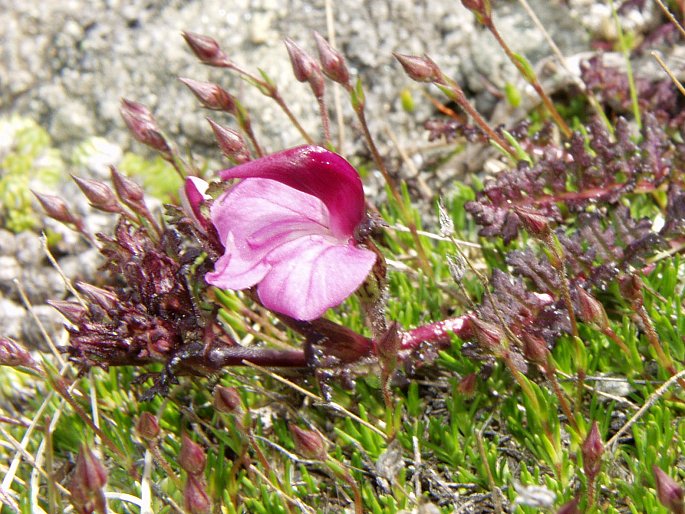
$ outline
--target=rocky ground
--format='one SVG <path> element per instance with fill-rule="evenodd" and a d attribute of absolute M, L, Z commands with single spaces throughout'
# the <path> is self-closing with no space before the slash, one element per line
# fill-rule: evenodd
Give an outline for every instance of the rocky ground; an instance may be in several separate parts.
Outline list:
<path fill-rule="evenodd" d="M 517 76 L 489 35 L 474 24 L 473 17 L 456 0 L 348 0 L 330 3 L 331 23 L 327 23 L 326 2 L 313 0 L 172 0 L 96 1 L 74 0 L 52 2 L 0 0 L 0 117 L 15 114 L 31 118 L 46 128 L 60 150 L 68 151 L 91 136 L 103 136 L 110 146 L 96 164 L 75 171 L 100 176 L 106 173 L 107 158 L 115 164 L 124 150 L 146 151 L 131 139 L 118 113 L 122 96 L 150 106 L 167 135 L 198 158 L 218 162 L 205 114 L 177 76 L 215 80 L 244 100 L 252 114 L 258 136 L 269 151 L 300 143 L 297 133 L 278 109 L 235 77 L 201 66 L 186 48 L 180 33 L 184 30 L 210 35 L 219 41 L 231 58 L 250 70 L 263 69 L 275 80 L 298 119 L 314 134 L 318 129 L 316 105 L 305 86 L 294 81 L 282 39 L 288 35 L 313 53 L 312 30 L 330 36 L 333 27 L 337 45 L 348 58 L 351 71 L 361 77 L 366 92 L 371 128 L 386 152 L 393 151 L 386 130 L 390 127 L 402 147 L 414 148 L 426 140 L 420 125 L 432 114 L 432 105 L 420 94 L 423 88 L 407 79 L 391 53 L 428 54 L 472 94 L 480 111 L 504 117 L 514 114 L 495 109 L 501 100 L 493 93 Z M 13 233 L 0 228 L 0 326 L 5 335 L 21 339 L 34 346 L 44 341 L 39 326 L 23 306 L 22 290 L 48 332 L 59 340 L 61 320 L 44 301 L 69 295 L 63 281 L 45 257 L 38 235 L 31 232 Z M 531 6 L 567 57 L 589 50 L 591 37 L 611 37 L 611 17 L 603 2 L 587 1 L 530 0 Z M 497 26 L 516 51 L 524 53 L 533 63 L 541 63 L 552 55 L 544 39 L 518 1 L 495 1 Z M 66 234 L 59 261 L 68 276 L 87 278 L 95 272 L 94 251 Z M 649 6 L 644 12 L 626 17 L 624 26 L 640 28 L 654 22 L 654 13 Z M 401 109 L 399 92 L 406 87 L 413 95 L 417 109 L 411 115 Z M 347 154 L 364 151 L 355 141 L 354 126 L 347 111 Z M 85 209 L 73 185 L 66 180 L 58 187 L 61 194 Z M 446 172 L 453 176 L 464 171 L 454 167 Z M 93 217 L 96 228 L 107 221 Z M 12 146 L 0 145 L 6 153 Z"/>

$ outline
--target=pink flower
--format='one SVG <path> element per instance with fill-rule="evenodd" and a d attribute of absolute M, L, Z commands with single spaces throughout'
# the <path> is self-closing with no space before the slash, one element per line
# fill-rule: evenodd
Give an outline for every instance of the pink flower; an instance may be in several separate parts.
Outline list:
<path fill-rule="evenodd" d="M 256 286 L 259 298 L 265 307 L 299 320 L 311 320 L 322 316 L 327 309 L 338 305 L 361 285 L 373 267 L 376 257 L 375 253 L 358 245 L 354 237 L 355 230 L 365 217 L 365 205 L 361 180 L 353 167 L 340 156 L 317 146 L 300 146 L 245 163 L 221 172 L 221 179 L 243 178 L 215 201 L 211 209 L 211 219 L 225 247 L 225 254 L 216 262 L 214 271 L 206 275 L 207 282 L 220 288 L 238 290 Z"/>

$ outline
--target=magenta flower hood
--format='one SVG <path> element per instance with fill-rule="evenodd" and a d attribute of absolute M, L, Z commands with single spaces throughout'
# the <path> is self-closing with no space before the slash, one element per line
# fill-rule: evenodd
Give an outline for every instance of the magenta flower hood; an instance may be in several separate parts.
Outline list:
<path fill-rule="evenodd" d="M 318 146 L 299 146 L 239 165 L 221 172 L 221 179 L 239 178 L 243 179 L 219 197 L 211 207 L 211 219 L 225 248 L 225 254 L 217 260 L 214 271 L 206 275 L 207 282 L 220 288 L 238 290 L 256 286 L 259 298 L 265 307 L 300 320 L 311 320 L 322 316 L 328 308 L 339 305 L 361 285 L 373 267 L 376 257 L 374 252 L 357 244 L 354 237 L 355 228 L 365 219 L 365 204 L 361 180 L 355 169 L 341 156 Z"/>

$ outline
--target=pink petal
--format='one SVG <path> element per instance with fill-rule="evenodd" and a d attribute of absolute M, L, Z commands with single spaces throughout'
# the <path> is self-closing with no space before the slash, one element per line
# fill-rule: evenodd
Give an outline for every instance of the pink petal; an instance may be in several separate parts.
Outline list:
<path fill-rule="evenodd" d="M 341 156 L 318 146 L 300 146 L 276 153 L 221 171 L 220 175 L 222 179 L 255 177 L 275 180 L 291 187 L 319 198 L 327 207 L 330 214 L 330 229 L 336 237 L 351 236 L 355 228 L 363 219 L 365 206 L 362 183 L 356 170 Z"/>
<path fill-rule="evenodd" d="M 226 289 L 241 289 L 253 286 L 262 279 L 271 266 L 264 260 L 267 255 L 279 246 L 291 240 L 311 234 L 329 235 L 327 209 L 321 201 L 314 197 L 275 181 L 266 179 L 245 179 L 222 195 L 211 207 L 211 218 L 225 247 L 225 254 L 216 262 L 214 271 L 205 276 L 208 283 Z"/>
<path fill-rule="evenodd" d="M 186 180 L 179 193 L 181 204 L 185 213 L 201 227 L 205 230 L 207 221 L 202 215 L 200 209 L 202 203 L 211 197 L 205 194 L 208 188 L 209 184 L 205 181 L 195 176 L 189 176 Z"/>
<path fill-rule="evenodd" d="M 257 290 L 260 298 L 265 307 L 300 320 L 311 320 L 321 317 L 327 309 L 339 305 L 361 285 L 371 270 L 377 256 L 370 250 L 356 247 L 351 243 L 342 243 L 334 238 L 317 235 L 311 235 L 293 240 L 275 249 L 267 258 L 273 267 L 260 282 Z"/>

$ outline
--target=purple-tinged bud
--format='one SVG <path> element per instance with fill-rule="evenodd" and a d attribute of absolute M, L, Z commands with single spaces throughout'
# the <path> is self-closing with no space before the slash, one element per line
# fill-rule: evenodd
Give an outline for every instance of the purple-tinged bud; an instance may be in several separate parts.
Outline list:
<path fill-rule="evenodd" d="M 376 352 L 382 365 L 387 368 L 391 368 L 395 366 L 397 361 L 398 355 L 401 348 L 401 343 L 402 339 L 399 330 L 399 326 L 397 322 L 393 322 L 388 329 L 379 339 L 376 343 Z"/>
<path fill-rule="evenodd" d="M 89 201 L 91 206 L 102 211 L 113 213 L 121 213 L 122 209 L 114 193 L 109 186 L 102 182 L 96 180 L 77 177 L 72 175 L 73 179 Z"/>
<path fill-rule="evenodd" d="M 0 366 L 8 366 L 12 367 L 19 366 L 23 366 L 32 368 L 36 366 L 36 363 L 30 353 L 18 343 L 12 339 L 0 336 Z"/>
<path fill-rule="evenodd" d="M 502 350 L 502 343 L 505 337 L 502 331 L 497 326 L 479 319 L 474 316 L 471 320 L 472 324 L 472 330 L 479 344 L 486 350 L 496 354 Z"/>
<path fill-rule="evenodd" d="M 685 494 L 684 489 L 659 467 L 653 466 L 653 472 L 655 477 L 657 496 L 661 504 L 665 506 L 671 512 L 675 514 L 685 514 Z"/>
<path fill-rule="evenodd" d="M 290 38 L 285 38 L 284 41 L 292 66 L 295 78 L 300 82 L 307 82 L 315 66 L 317 65 L 313 58 L 302 49 Z"/>
<path fill-rule="evenodd" d="M 63 223 L 77 224 L 78 220 L 73 216 L 63 199 L 57 196 L 52 195 L 42 194 L 32 191 L 34 195 L 40 203 L 48 216 Z"/>
<path fill-rule="evenodd" d="M 324 79 L 320 68 L 317 62 L 306 52 L 302 49 L 290 38 L 286 38 L 284 42 L 290 58 L 294 74 L 297 80 L 301 82 L 308 82 L 314 94 L 318 98 L 323 97 L 325 89 Z"/>
<path fill-rule="evenodd" d="M 540 239 L 545 239 L 551 233 L 550 220 L 539 212 L 530 208 L 521 206 L 513 208 L 520 221 L 527 231 L 533 236 Z"/>
<path fill-rule="evenodd" d="M 117 194 L 128 206 L 136 207 L 144 203 L 144 189 L 134 181 L 122 174 L 113 166 L 110 167 L 111 175 L 111 179 Z"/>
<path fill-rule="evenodd" d="M 583 322 L 590 324 L 601 330 L 609 329 L 609 320 L 603 305 L 593 296 L 581 287 L 577 288 L 578 299 L 580 307 L 579 316 Z"/>
<path fill-rule="evenodd" d="M 182 34 L 186 42 L 197 58 L 205 64 L 220 67 L 231 67 L 233 64 L 227 56 L 221 49 L 216 40 L 208 36 L 189 32 L 183 32 Z"/>
<path fill-rule="evenodd" d="M 203 478 L 190 474 L 189 473 L 184 489 L 184 503 L 186 511 L 190 514 L 208 514 L 211 509 L 211 502 L 207 493 L 205 484 Z"/>
<path fill-rule="evenodd" d="M 88 313 L 87 309 L 79 303 L 75 302 L 56 300 L 48 300 L 47 303 L 57 310 L 61 314 L 71 323 L 78 326 L 86 317 Z"/>
<path fill-rule="evenodd" d="M 142 439 L 149 441 L 155 440 L 159 437 L 160 431 L 159 421 L 155 415 L 149 412 L 143 412 L 138 420 L 136 424 L 136 431 Z"/>
<path fill-rule="evenodd" d="M 583 469 L 590 482 L 594 481 L 600 470 L 602 456 L 604 452 L 604 446 L 599 431 L 597 422 L 594 421 L 589 433 L 581 447 L 581 451 L 583 458 Z"/>
<path fill-rule="evenodd" d="M 141 104 L 123 98 L 120 111 L 122 117 L 135 139 L 167 156 L 171 156 L 171 148 L 162 134 L 154 118 L 148 108 Z"/>
<path fill-rule="evenodd" d="M 214 390 L 214 405 L 217 411 L 225 414 L 240 413 L 242 410 L 242 403 L 240 395 L 235 387 L 216 386 Z"/>
<path fill-rule="evenodd" d="M 317 431 L 303 429 L 293 424 L 289 424 L 289 429 L 293 437 L 296 449 L 299 454 L 308 459 L 318 460 L 322 461 L 327 459 L 327 443 Z"/>
<path fill-rule="evenodd" d="M 76 284 L 77 288 L 89 299 L 108 312 L 114 311 L 116 307 L 120 304 L 120 299 L 115 293 L 84 282 L 78 282 Z"/>
<path fill-rule="evenodd" d="M 107 472 L 100 462 L 87 446 L 83 445 L 77 458 L 75 468 L 69 485 L 69 489 L 71 493 L 71 500 L 75 508 L 78 513 L 89 514 L 93 512 L 106 513 L 106 503 L 103 489 L 107 481 Z"/>
<path fill-rule="evenodd" d="M 468 9 L 472 11 L 476 17 L 479 23 L 486 25 L 491 24 L 491 16 L 492 12 L 490 0 L 461 0 L 463 6 Z"/>
<path fill-rule="evenodd" d="M 393 53 L 394 56 L 402 66 L 406 74 L 414 81 L 421 82 L 444 84 L 445 82 L 443 75 L 439 67 L 431 58 L 426 55 L 422 56 L 423 57 L 397 53 Z"/>
<path fill-rule="evenodd" d="M 209 118 L 207 119 L 215 135 L 215 137 L 222 152 L 228 159 L 237 164 L 241 164 L 251 160 L 251 155 L 246 143 L 240 133 L 232 129 L 223 127 Z"/>
<path fill-rule="evenodd" d="M 206 463 L 206 455 L 204 450 L 201 446 L 190 439 L 186 433 L 183 433 L 182 438 L 182 442 L 179 457 L 179 463 L 181 467 L 191 475 L 200 475 L 204 470 Z"/>
<path fill-rule="evenodd" d="M 350 87 L 350 76 L 343 55 L 331 46 L 330 43 L 317 32 L 314 32 L 314 37 L 317 45 L 322 71 L 328 78 L 347 87 Z"/>
<path fill-rule="evenodd" d="M 474 395 L 477 383 L 477 373 L 472 372 L 462 378 L 459 382 L 457 386 L 457 391 L 461 394 L 470 399 Z"/>
<path fill-rule="evenodd" d="M 642 301 L 642 290 L 643 284 L 641 279 L 637 274 L 633 273 L 620 279 L 619 286 L 624 297 L 630 301 Z"/>
<path fill-rule="evenodd" d="M 546 341 L 542 337 L 529 333 L 525 333 L 522 337 L 524 345 L 523 352 L 526 359 L 535 364 L 544 366 L 548 361 L 549 350 L 548 350 Z"/>
<path fill-rule="evenodd" d="M 215 83 L 198 81 L 187 78 L 179 78 L 180 81 L 185 84 L 205 108 L 213 110 L 223 111 L 235 116 L 238 112 L 236 103 L 234 97 L 223 88 Z"/>
<path fill-rule="evenodd" d="M 580 514 L 579 505 L 579 497 L 575 497 L 565 504 L 558 509 L 556 514 Z"/>

